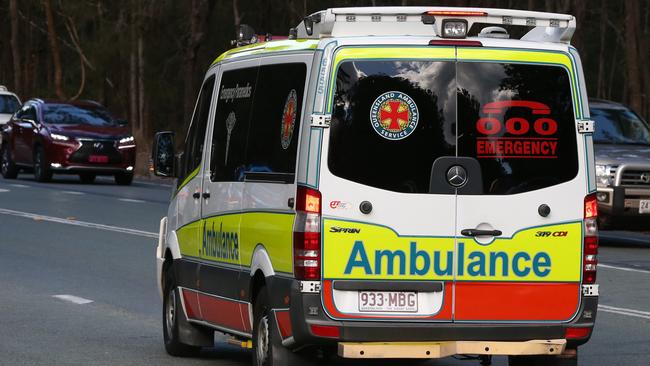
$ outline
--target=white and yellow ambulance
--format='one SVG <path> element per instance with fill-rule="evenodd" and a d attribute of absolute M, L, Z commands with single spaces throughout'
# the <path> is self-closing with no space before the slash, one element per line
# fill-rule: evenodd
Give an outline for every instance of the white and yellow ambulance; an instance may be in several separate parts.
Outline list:
<path fill-rule="evenodd" d="M 333 8 L 308 16 L 286 40 L 253 43 L 224 53 L 209 67 L 198 98 L 181 158 L 175 158 L 173 134 L 157 134 L 153 160 L 157 174 L 179 178 L 167 215 L 161 222 L 157 258 L 166 350 L 173 355 L 188 355 L 214 343 L 214 331 L 225 333 L 245 347 L 252 347 L 255 365 L 299 365 L 309 361 L 309 356 L 356 358 L 439 358 L 454 355 L 475 355 L 486 364 L 493 355 L 507 355 L 511 365 L 577 364 L 577 348 L 591 337 L 599 298 L 596 274 L 598 242 L 593 144 L 585 82 L 578 52 L 569 44 L 577 22 L 571 15 L 497 9 L 418 7 Z"/>

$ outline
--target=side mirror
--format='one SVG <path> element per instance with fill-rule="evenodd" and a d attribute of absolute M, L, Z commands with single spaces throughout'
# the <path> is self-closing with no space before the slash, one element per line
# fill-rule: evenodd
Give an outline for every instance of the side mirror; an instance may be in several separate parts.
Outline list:
<path fill-rule="evenodd" d="M 169 131 L 165 132 L 160 132 L 156 133 L 153 149 L 153 163 L 154 173 L 156 176 L 167 177 L 175 177 L 175 172 L 174 167 L 175 163 L 174 144 L 174 133 Z"/>
<path fill-rule="evenodd" d="M 116 119 L 115 121 L 120 127 L 124 127 L 128 126 L 128 121 L 125 119 Z"/>

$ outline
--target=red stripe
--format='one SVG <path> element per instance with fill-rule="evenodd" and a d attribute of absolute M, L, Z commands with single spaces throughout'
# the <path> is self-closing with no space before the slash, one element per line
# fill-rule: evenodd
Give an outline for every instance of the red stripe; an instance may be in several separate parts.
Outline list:
<path fill-rule="evenodd" d="M 498 320 L 509 321 L 567 321 L 573 317 L 579 305 L 580 283 L 526 283 L 504 282 L 456 282 L 455 320 L 473 321 Z"/>
<path fill-rule="evenodd" d="M 446 320 L 451 321 L 452 313 L 452 283 L 445 283 L 444 288 L 444 295 L 442 309 L 436 314 L 432 316 L 394 316 L 365 314 L 346 314 L 339 312 L 334 304 L 333 297 L 333 291 L 332 280 L 324 280 L 322 296 L 324 305 L 329 314 L 335 318 L 344 319 L 396 319 L 441 320 Z"/>
<path fill-rule="evenodd" d="M 196 292 L 186 289 L 182 289 L 181 292 L 183 297 L 186 313 L 186 317 L 194 319 L 201 319 L 200 312 L 198 297 Z"/>
<path fill-rule="evenodd" d="M 252 333 L 252 327 L 249 316 L 248 303 L 217 297 L 186 289 L 182 290 L 187 317 L 193 319 L 206 321 L 215 325 L 247 333 Z"/>
<path fill-rule="evenodd" d="M 290 319 L 290 315 L 288 310 L 279 310 L 275 311 L 275 315 L 278 325 L 280 334 L 283 339 L 288 338 L 292 336 L 292 324 Z"/>

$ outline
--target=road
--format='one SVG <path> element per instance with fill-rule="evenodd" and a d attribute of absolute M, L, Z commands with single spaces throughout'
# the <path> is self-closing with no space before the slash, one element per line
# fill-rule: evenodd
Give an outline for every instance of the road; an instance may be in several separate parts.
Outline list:
<path fill-rule="evenodd" d="M 214 349 L 207 350 L 197 359 L 179 359 L 167 356 L 162 346 L 161 303 L 155 286 L 154 253 L 159 220 L 165 213 L 172 188 L 154 183 L 136 182 L 130 187 L 115 186 L 108 178 L 91 185 L 82 185 L 72 178 L 58 178 L 54 183 L 40 184 L 25 175 L 14 181 L 0 180 L 0 292 L 0 365 L 250 365 L 250 353 L 219 341 Z M 601 247 L 599 277 L 602 303 L 593 339 L 580 350 L 581 365 L 650 365 L 650 247 Z M 478 365 L 478 361 L 433 360 L 426 365 Z M 507 365 L 505 358 L 495 357 L 493 365 Z M 388 362 L 365 362 L 358 365 L 388 365 Z"/>

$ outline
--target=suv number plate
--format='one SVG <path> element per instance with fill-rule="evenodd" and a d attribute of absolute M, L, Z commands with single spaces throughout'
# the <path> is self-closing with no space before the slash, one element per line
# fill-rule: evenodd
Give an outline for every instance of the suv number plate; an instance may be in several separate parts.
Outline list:
<path fill-rule="evenodd" d="M 108 163 L 109 159 L 108 156 L 104 155 L 90 155 L 88 159 L 89 162 L 92 163 Z"/>
<path fill-rule="evenodd" d="M 639 205 L 639 213 L 642 214 L 646 214 L 650 213 L 650 200 L 640 200 Z"/>
<path fill-rule="evenodd" d="M 376 291 L 359 291 L 358 296 L 359 312 L 418 312 L 418 298 L 416 292 L 398 292 Z"/>

